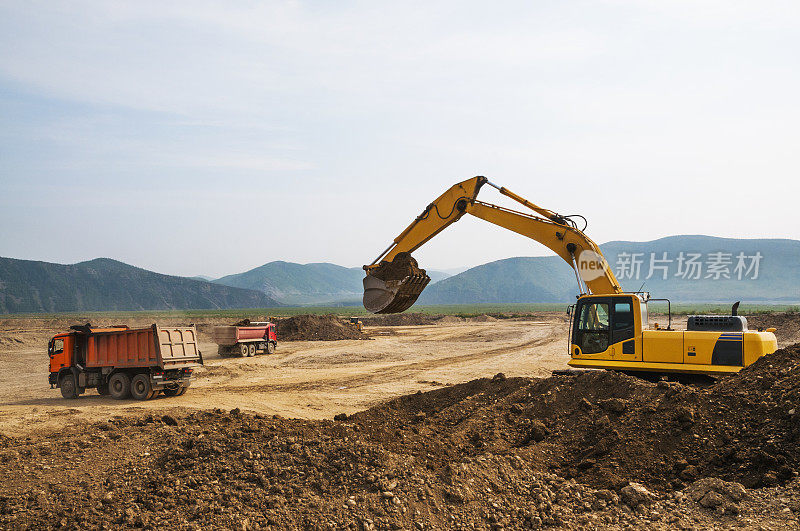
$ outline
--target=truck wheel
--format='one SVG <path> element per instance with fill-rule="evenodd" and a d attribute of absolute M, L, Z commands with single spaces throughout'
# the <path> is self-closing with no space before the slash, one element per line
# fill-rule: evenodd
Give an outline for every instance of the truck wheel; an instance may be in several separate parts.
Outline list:
<path fill-rule="evenodd" d="M 153 394 L 153 391 L 149 375 L 145 374 L 136 374 L 131 381 L 131 396 L 137 400 L 147 400 L 151 398 Z"/>
<path fill-rule="evenodd" d="M 74 399 L 78 397 L 78 391 L 76 383 L 74 374 L 70 373 L 65 373 L 61 380 L 60 387 L 62 396 L 67 399 Z"/>
<path fill-rule="evenodd" d="M 267 342 L 267 347 L 265 350 L 266 354 L 274 354 L 275 350 L 275 344 L 270 341 L 271 342 Z"/>
<path fill-rule="evenodd" d="M 179 388 L 171 389 L 164 389 L 163 392 L 165 396 L 170 397 L 174 397 L 183 395 L 188 387 L 177 387 Z"/>
<path fill-rule="evenodd" d="M 241 357 L 247 357 L 249 354 L 249 346 L 245 343 L 241 343 L 239 346 L 240 353 Z"/>
<path fill-rule="evenodd" d="M 248 354 L 251 358 L 252 357 L 256 355 L 256 347 L 254 343 L 250 343 L 248 347 Z"/>
<path fill-rule="evenodd" d="M 101 385 L 97 387 L 97 391 L 100 396 L 107 396 L 109 393 L 108 383 L 104 384 L 101 384 Z"/>
<path fill-rule="evenodd" d="M 111 376 L 109 383 L 109 393 L 112 398 L 119 400 L 125 399 L 129 397 L 131 393 L 130 378 L 124 373 L 118 372 Z"/>

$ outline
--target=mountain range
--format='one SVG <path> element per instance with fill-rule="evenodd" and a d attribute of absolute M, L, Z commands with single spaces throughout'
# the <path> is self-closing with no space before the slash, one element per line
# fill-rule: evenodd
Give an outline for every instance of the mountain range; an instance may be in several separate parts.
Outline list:
<path fill-rule="evenodd" d="M 800 299 L 800 241 L 784 239 L 736 239 L 705 236 L 671 236 L 648 242 L 615 241 L 601 245 L 603 254 L 625 291 L 649 291 L 653 297 L 668 298 L 675 302 L 723 302 L 736 301 L 797 303 Z M 562 302 L 572 300 L 577 292 L 577 281 L 572 268 L 558 256 L 544 257 L 517 257 L 484 264 L 428 286 L 419 299 L 418 304 L 453 304 L 515 302 Z"/>
<path fill-rule="evenodd" d="M 359 267 L 350 268 L 328 263 L 320 263 L 300 264 L 282 261 L 274 261 L 242 273 L 230 275 L 211 281 L 214 283 L 234 287 L 260 291 L 285 304 L 296 305 L 315 304 L 319 305 L 349 303 L 358 304 L 362 296 L 364 271 Z M 449 274 L 439 271 L 428 271 L 433 282 L 448 278 Z"/>
<path fill-rule="evenodd" d="M 68 265 L 0 257 L 0 313 L 66 312 L 79 311 L 106 311 L 256 308 L 280 306 L 278 302 L 261 292 L 236 288 L 187 278 L 160 274 L 126 264 L 115 260 L 104 258 Z"/>
<path fill-rule="evenodd" d="M 5 258 L 0 258 L 0 313 L 175 309 L 260 308 L 284 305 L 358 305 L 361 299 L 363 270 L 326 263 L 299 264 L 282 261 L 273 261 L 245 272 L 214 279 L 204 276 L 188 278 L 159 274 L 106 258 L 70 265 Z M 800 241 L 784 239 L 735 239 L 704 236 L 672 236 L 648 242 L 613 241 L 601 246 L 604 256 L 626 291 L 650 291 L 654 297 L 664 297 L 676 302 L 730 302 L 734 300 L 796 304 L 800 299 Z M 483 264 L 451 276 L 441 271 L 427 271 L 433 280 L 420 297 L 418 304 L 524 303 L 573 301 L 578 289 L 574 271 L 558 256 L 543 257 L 515 257 Z"/>

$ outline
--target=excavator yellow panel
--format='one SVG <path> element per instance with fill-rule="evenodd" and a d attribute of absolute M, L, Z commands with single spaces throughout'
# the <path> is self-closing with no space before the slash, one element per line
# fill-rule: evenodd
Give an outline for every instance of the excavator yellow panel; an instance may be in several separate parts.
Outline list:
<path fill-rule="evenodd" d="M 653 363 L 684 363 L 684 332 L 671 330 L 645 330 L 642 332 L 643 342 L 643 361 Z"/>
<path fill-rule="evenodd" d="M 743 332 L 651 330 L 642 330 L 643 355 L 641 361 L 628 361 L 616 356 L 613 348 L 590 357 L 582 354 L 574 346 L 571 350 L 573 355 L 568 364 L 573 367 L 665 373 L 723 374 L 734 373 L 751 364 L 761 357 L 777 350 L 777 342 L 773 332 L 741 331 Z"/>

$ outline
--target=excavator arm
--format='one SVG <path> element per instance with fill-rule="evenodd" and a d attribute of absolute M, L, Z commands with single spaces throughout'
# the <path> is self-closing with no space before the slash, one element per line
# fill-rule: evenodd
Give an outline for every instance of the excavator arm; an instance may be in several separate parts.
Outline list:
<path fill-rule="evenodd" d="M 622 289 L 597 245 L 585 235 L 571 218 L 540 207 L 506 189 L 492 183 L 482 175 L 456 184 L 431 203 L 393 242 L 372 264 L 363 266 L 367 274 L 364 280 L 364 307 L 374 313 L 395 313 L 403 311 L 413 305 L 430 279 L 409 254 L 466 214 L 469 214 L 537 241 L 551 249 L 573 268 L 582 293 L 603 294 L 622 293 Z M 486 183 L 533 212 L 519 212 L 476 200 L 478 193 Z"/>

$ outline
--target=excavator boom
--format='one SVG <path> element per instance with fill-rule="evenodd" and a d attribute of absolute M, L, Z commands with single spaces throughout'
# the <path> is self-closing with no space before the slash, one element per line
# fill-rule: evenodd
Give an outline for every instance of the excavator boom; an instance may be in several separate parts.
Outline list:
<path fill-rule="evenodd" d="M 424 269 L 419 268 L 410 254 L 464 215 L 469 214 L 537 241 L 547 246 L 573 267 L 582 293 L 605 294 L 621 293 L 622 289 L 602 255 L 598 246 L 585 235 L 570 218 L 540 207 L 503 187 L 496 186 L 481 175 L 454 185 L 426 207 L 424 211 L 411 223 L 373 263 L 363 266 L 367 274 L 364 280 L 364 307 L 372 313 L 395 313 L 403 311 L 413 305 L 430 280 Z M 532 213 L 519 212 L 476 200 L 481 187 L 487 184 L 529 209 Z"/>
<path fill-rule="evenodd" d="M 647 293 L 624 293 L 597 245 L 578 228 L 573 216 L 566 216 L 540 207 L 518 195 L 479 176 L 454 185 L 428 206 L 392 243 L 372 264 L 364 266 L 364 307 L 374 313 L 397 313 L 412 306 L 430 280 L 424 269 L 420 269 L 410 253 L 466 214 L 474 216 L 537 241 L 548 247 L 573 268 L 581 295 L 575 303 L 570 326 L 569 354 L 571 367 L 662 373 L 726 374 L 737 372 L 761 357 L 776 351 L 777 343 L 773 329 L 753 331 L 747 328 L 746 318 L 735 315 L 724 318 L 717 316 L 690 316 L 686 331 L 648 326 Z M 485 184 L 490 186 L 527 209 L 521 212 L 480 201 L 476 195 Z"/>

